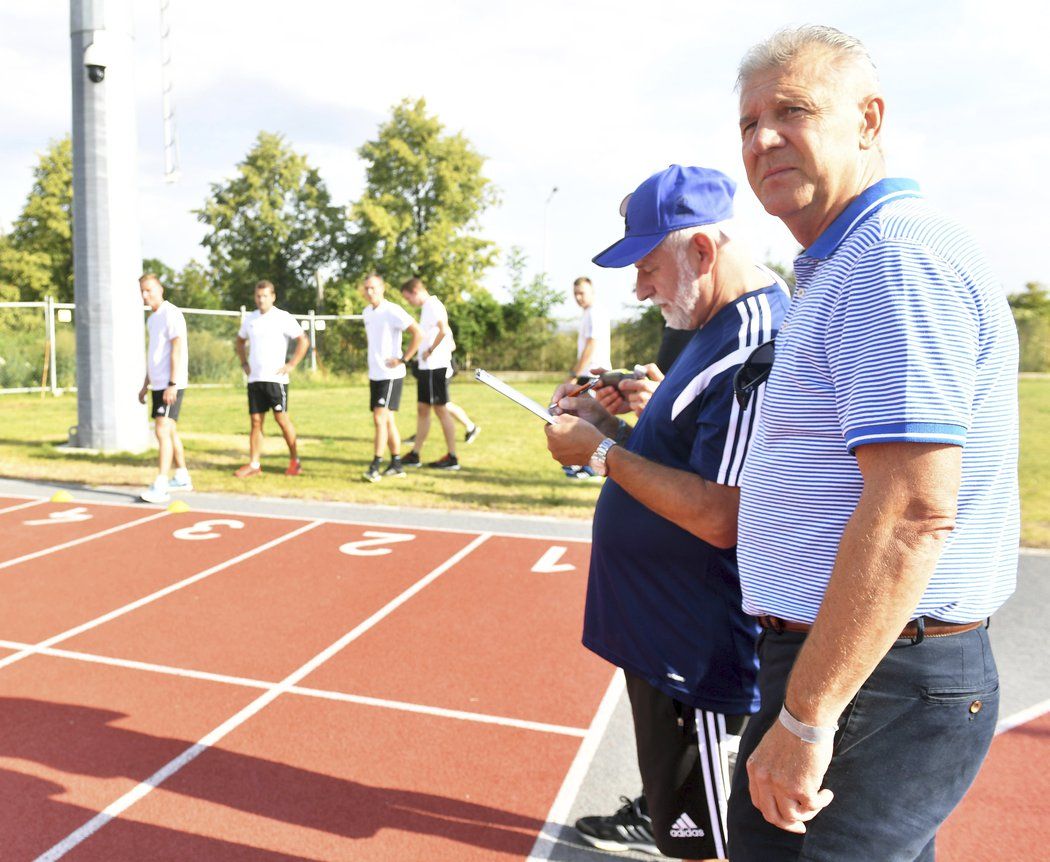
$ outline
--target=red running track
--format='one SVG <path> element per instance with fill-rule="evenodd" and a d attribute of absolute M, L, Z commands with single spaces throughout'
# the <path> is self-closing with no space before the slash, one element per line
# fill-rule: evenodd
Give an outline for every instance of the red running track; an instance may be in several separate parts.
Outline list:
<path fill-rule="evenodd" d="M 160 859 L 488 860 L 525 858 L 533 847 L 611 678 L 610 669 L 578 645 L 588 544 L 577 542 L 204 513 L 159 514 L 151 510 L 77 502 L 0 511 L 0 581 L 9 599 L 0 609 L 0 695 L 5 720 L 0 734 L 0 829 L 7 859 Z"/>
<path fill-rule="evenodd" d="M 0 835 L 3 860 L 46 858 L 260 860 L 523 860 L 533 848 L 610 681 L 610 668 L 578 645 L 589 544 L 580 542 L 198 512 L 168 514 L 145 508 L 0 498 L 0 709 Z M 938 836 L 938 862 L 1043 859 L 1050 839 L 1050 774 L 1044 769 L 1050 742 L 1050 716 L 1043 715 L 998 737 L 977 783 Z"/>

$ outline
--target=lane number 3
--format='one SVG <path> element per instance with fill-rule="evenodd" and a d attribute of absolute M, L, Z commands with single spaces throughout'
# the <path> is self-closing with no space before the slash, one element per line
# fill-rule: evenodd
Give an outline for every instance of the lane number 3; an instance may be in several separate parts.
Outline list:
<path fill-rule="evenodd" d="M 198 522 L 191 526 L 175 530 L 172 534 L 176 539 L 190 541 L 201 541 L 219 538 L 223 534 L 215 528 L 224 527 L 234 530 L 244 529 L 244 525 L 242 521 L 230 519 L 213 519 Z"/>

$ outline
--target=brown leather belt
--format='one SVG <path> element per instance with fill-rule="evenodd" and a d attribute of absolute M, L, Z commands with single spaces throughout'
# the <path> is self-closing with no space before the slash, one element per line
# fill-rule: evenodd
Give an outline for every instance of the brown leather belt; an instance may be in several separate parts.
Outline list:
<path fill-rule="evenodd" d="M 923 617 L 924 626 L 923 637 L 945 637 L 973 630 L 985 625 L 988 621 L 984 620 L 968 623 L 951 623 L 942 621 L 929 617 Z M 812 626 L 809 624 L 793 622 L 769 615 L 760 615 L 755 618 L 759 625 L 764 629 L 781 632 L 808 633 Z M 898 639 L 913 639 L 919 636 L 919 627 L 916 621 L 911 621 L 904 628 Z"/>

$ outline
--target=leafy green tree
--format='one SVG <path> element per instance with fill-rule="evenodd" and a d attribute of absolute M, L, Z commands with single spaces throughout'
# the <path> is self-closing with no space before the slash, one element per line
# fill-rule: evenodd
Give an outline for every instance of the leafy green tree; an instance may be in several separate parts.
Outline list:
<path fill-rule="evenodd" d="M 294 152 L 280 135 L 261 131 L 232 180 L 212 184 L 210 197 L 195 214 L 209 229 L 201 243 L 208 251 L 215 286 L 226 308 L 252 304 L 253 286 L 260 279 L 272 280 L 287 306 L 306 310 L 316 304 L 316 273 L 334 260 L 336 236 L 345 229 L 342 209 L 333 205 L 328 191 L 317 170 L 309 165 L 305 156 Z"/>
<path fill-rule="evenodd" d="M 1008 298 L 1017 328 L 1020 348 L 1020 371 L 1044 372 L 1050 370 L 1050 293 L 1045 285 L 1038 282 L 1028 282 L 1024 292 L 1012 295 Z"/>
<path fill-rule="evenodd" d="M 34 182 L 21 213 L 14 222 L 10 234 L 0 238 L 0 285 L 5 295 L 13 295 L 17 287 L 18 298 L 24 301 L 38 300 L 49 294 L 66 303 L 73 300 L 72 207 L 72 152 L 70 138 L 67 136 L 51 143 L 33 171 Z"/>
<path fill-rule="evenodd" d="M 492 184 L 482 173 L 485 160 L 461 133 L 446 134 L 438 118 L 427 114 L 425 100 L 405 100 L 393 107 L 391 119 L 381 126 L 376 140 L 365 143 L 358 152 L 366 164 L 366 192 L 352 208 L 351 219 L 353 228 L 343 244 L 343 267 L 353 282 L 374 268 L 395 288 L 412 275 L 420 277 L 446 303 L 455 303 L 462 291 L 477 295 L 483 274 L 494 264 L 496 253 L 494 245 L 476 235 L 480 215 L 497 201 Z"/>

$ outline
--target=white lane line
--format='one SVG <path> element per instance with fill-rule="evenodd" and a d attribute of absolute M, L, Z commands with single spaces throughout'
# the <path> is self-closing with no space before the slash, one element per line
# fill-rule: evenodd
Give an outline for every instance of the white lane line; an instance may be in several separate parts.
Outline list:
<path fill-rule="evenodd" d="M 474 536 L 482 534 L 504 538 L 535 539 L 543 541 L 578 543 L 589 544 L 593 540 L 587 538 L 532 533 L 506 532 L 496 530 L 425 526 L 421 526 L 411 521 L 375 521 L 350 518 L 323 517 L 314 519 L 327 523 L 339 525 L 395 529 L 409 529 L 422 531 Z M 192 512 L 204 515 L 230 515 L 260 519 L 292 520 L 301 521 L 308 519 L 305 515 L 261 513 L 232 508 L 214 509 L 198 509 L 194 507 Z M 108 500 L 79 500 L 78 502 L 101 506 L 128 507 L 128 502 Z M 519 518 L 528 522 L 531 516 L 500 513 L 485 513 L 491 516 L 495 515 L 510 519 Z M 475 513 L 468 509 L 441 510 L 447 514 L 468 516 Z M 297 501 L 307 505 L 312 501 L 304 499 Z M 580 520 L 579 525 L 585 525 L 590 522 Z"/>
<path fill-rule="evenodd" d="M 995 734 L 998 735 L 1018 727 L 1026 723 L 1037 719 L 1050 712 L 1050 698 L 1033 705 L 1010 716 L 1000 719 L 997 724 Z"/>
<path fill-rule="evenodd" d="M 618 669 L 614 675 L 546 818 L 545 824 L 538 836 L 527 861 L 550 860 L 556 846 L 560 843 L 559 832 L 566 820 L 613 714 L 617 703 L 625 688 L 625 676 Z"/>
<path fill-rule="evenodd" d="M 151 515 L 128 522 L 76 539 L 72 540 L 12 559 L 0 563 L 0 570 L 34 559 L 95 540 L 160 518 L 169 514 L 165 509 Z"/>
<path fill-rule="evenodd" d="M 586 729 L 453 709 L 345 693 L 336 691 L 297 686 L 288 689 L 289 694 L 420 714 L 582 738 L 586 735 Z M 70 660 L 237 686 L 268 690 L 276 687 L 278 683 L 242 677 L 183 668 L 62 649 L 41 647 L 12 641 L 0 640 L 0 648 L 30 651 L 34 654 Z"/>
<path fill-rule="evenodd" d="M 305 687 L 293 686 L 289 693 L 332 700 L 447 718 L 469 721 L 581 738 L 585 737 L 587 732 L 585 729 L 505 717 L 410 703 Z"/>
<path fill-rule="evenodd" d="M 9 506 L 4 508 L 0 508 L 0 515 L 38 505 L 47 502 L 47 498 L 41 498 L 37 499 L 32 499 L 26 502 Z"/>
<path fill-rule="evenodd" d="M 260 696 L 128 792 L 116 800 L 100 813 L 37 858 L 36 862 L 52 862 L 62 857 L 141 799 L 196 758 L 294 686 L 300 681 L 411 598 L 488 539 L 490 534 L 482 534 L 353 629 Z"/>
<path fill-rule="evenodd" d="M 229 567 L 266 551 L 273 547 L 298 536 L 320 525 L 321 521 L 313 521 L 299 528 L 216 565 L 98 617 L 42 641 L 31 648 L 0 659 L 0 668 L 4 668 L 33 654 L 34 650 L 50 647 L 119 617 L 193 584 Z"/>

